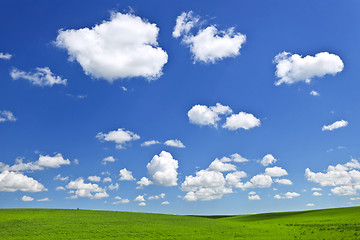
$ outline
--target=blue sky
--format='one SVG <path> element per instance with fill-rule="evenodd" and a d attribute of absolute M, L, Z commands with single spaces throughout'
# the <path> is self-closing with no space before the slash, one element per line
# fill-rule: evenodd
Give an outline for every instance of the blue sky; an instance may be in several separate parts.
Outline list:
<path fill-rule="evenodd" d="M 1 1 L 0 6 L 1 36 L 0 44 L 0 208 L 78 208 L 189 214 L 233 214 L 311 209 L 357 205 L 360 186 L 358 135 L 360 128 L 358 104 L 358 61 L 360 34 L 354 26 L 359 21 L 357 1 L 243 1 L 211 2 L 189 1 L 174 2 L 164 1 L 33 1 Z M 145 146 L 152 139 L 156 144 Z"/>

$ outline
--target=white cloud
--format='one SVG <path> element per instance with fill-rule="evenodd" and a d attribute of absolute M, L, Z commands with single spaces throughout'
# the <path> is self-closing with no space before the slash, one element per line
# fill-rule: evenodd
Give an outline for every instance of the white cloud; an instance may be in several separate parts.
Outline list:
<path fill-rule="evenodd" d="M 332 131 L 339 128 L 346 127 L 348 124 L 348 122 L 344 120 L 339 120 L 341 121 L 337 121 L 329 125 L 325 125 L 322 127 L 322 131 Z"/>
<path fill-rule="evenodd" d="M 293 192 L 288 192 L 286 193 L 281 195 L 277 194 L 273 197 L 276 199 L 291 199 L 295 197 L 299 197 L 300 195 L 299 193 Z"/>
<path fill-rule="evenodd" d="M 310 93 L 310 95 L 315 96 L 320 96 L 320 94 L 316 91 L 312 90 Z"/>
<path fill-rule="evenodd" d="M 112 156 L 107 156 L 109 157 L 105 157 L 102 162 L 103 165 L 105 165 L 109 162 L 115 162 L 115 158 Z"/>
<path fill-rule="evenodd" d="M 140 139 L 140 136 L 130 131 L 126 130 L 122 128 L 119 128 L 119 129 L 105 133 L 99 132 L 95 137 L 102 141 L 112 141 L 116 143 L 116 147 L 120 149 L 122 149 L 126 147 L 124 145 L 129 142 L 132 141 Z"/>
<path fill-rule="evenodd" d="M 250 200 L 260 200 L 261 199 L 259 195 L 249 195 L 248 198 Z"/>
<path fill-rule="evenodd" d="M 24 195 L 21 199 L 23 201 L 32 201 L 35 199 L 29 196 Z"/>
<path fill-rule="evenodd" d="M 59 153 L 54 156 L 54 157 L 47 155 L 46 156 L 40 155 L 38 161 L 37 160 L 36 164 L 42 167 L 54 168 L 58 168 L 62 166 L 60 165 L 68 165 L 70 164 L 70 160 L 68 159 L 64 159 L 61 153 Z"/>
<path fill-rule="evenodd" d="M 185 146 L 180 140 L 176 139 L 174 140 L 168 140 L 164 143 L 166 146 L 170 146 L 180 148 L 185 148 Z"/>
<path fill-rule="evenodd" d="M 231 155 L 231 157 L 232 161 L 237 162 L 248 162 L 249 160 L 243 157 L 237 153 L 235 153 Z"/>
<path fill-rule="evenodd" d="M 169 201 L 165 201 L 160 204 L 162 205 L 169 205 L 171 203 Z"/>
<path fill-rule="evenodd" d="M 208 107 L 204 105 L 196 105 L 191 108 L 188 112 L 189 121 L 194 124 L 206 126 L 212 126 L 217 127 L 217 123 L 220 119 L 219 115 L 227 115 L 232 113 L 232 111 L 229 106 L 224 106 L 217 102 L 216 106 L 212 106 Z"/>
<path fill-rule="evenodd" d="M 319 192 L 313 192 L 312 195 L 315 196 L 322 196 L 323 194 Z"/>
<path fill-rule="evenodd" d="M 154 200 L 163 199 L 165 197 L 165 193 L 162 193 L 158 195 L 150 196 L 149 195 L 148 200 Z"/>
<path fill-rule="evenodd" d="M 323 189 L 321 188 L 313 188 L 310 190 L 315 191 L 321 191 Z"/>
<path fill-rule="evenodd" d="M 263 166 L 267 166 L 271 164 L 273 164 L 277 161 L 272 154 L 269 154 L 265 155 L 261 161 L 261 163 Z"/>
<path fill-rule="evenodd" d="M 144 202 L 145 201 L 144 196 L 145 195 L 139 195 L 133 200 L 136 202 Z"/>
<path fill-rule="evenodd" d="M 9 60 L 11 59 L 12 55 L 8 53 L 2 53 L 1 51 L 0 55 L 0 59 Z"/>
<path fill-rule="evenodd" d="M 13 122 L 17 120 L 13 113 L 9 111 L 5 110 L 0 110 L 0 122 L 13 121 Z"/>
<path fill-rule="evenodd" d="M 118 180 L 123 181 L 129 181 L 136 180 L 132 175 L 132 171 L 130 171 L 125 168 L 123 169 L 121 169 L 119 173 L 120 177 L 120 179 Z"/>
<path fill-rule="evenodd" d="M 226 180 L 226 186 L 238 188 L 244 188 L 244 183 L 241 182 L 241 178 L 247 177 L 247 174 L 243 171 L 236 171 L 234 172 L 228 173 L 225 178 Z"/>
<path fill-rule="evenodd" d="M 43 199 L 39 199 L 36 201 L 41 202 L 46 202 L 51 200 L 48 198 L 41 198 Z"/>
<path fill-rule="evenodd" d="M 74 181 L 72 181 L 67 184 L 66 188 L 76 190 L 74 195 L 70 196 L 70 199 L 75 199 L 79 197 L 85 197 L 93 199 L 98 199 L 102 198 L 107 197 L 109 196 L 104 189 L 100 187 L 96 184 L 89 183 L 85 183 L 83 179 L 79 178 Z"/>
<path fill-rule="evenodd" d="M 146 177 L 142 177 L 137 183 L 139 186 L 135 188 L 140 189 L 144 188 L 144 186 L 148 186 L 154 183 L 151 182 L 153 181 L 151 181 L 147 178 Z"/>
<path fill-rule="evenodd" d="M 117 183 L 113 184 L 111 184 L 108 186 L 109 190 L 118 190 L 119 188 L 119 184 Z"/>
<path fill-rule="evenodd" d="M 56 187 L 57 192 L 59 190 L 66 190 L 64 187 L 60 186 Z"/>
<path fill-rule="evenodd" d="M 325 52 L 318 53 L 314 56 L 309 56 L 303 57 L 297 54 L 292 54 L 287 52 L 283 52 L 278 54 L 274 59 L 274 63 L 276 64 L 276 75 L 279 79 L 274 85 L 280 85 L 283 83 L 287 84 L 291 84 L 302 81 L 310 82 L 312 78 L 317 77 L 322 77 L 328 74 L 334 75 L 343 70 L 344 66 L 342 61 L 339 56 Z"/>
<path fill-rule="evenodd" d="M 146 141 L 141 144 L 142 147 L 150 146 L 156 144 L 160 144 L 160 142 L 155 140 L 148 140 L 150 141 Z"/>
<path fill-rule="evenodd" d="M 250 182 L 247 182 L 244 187 L 246 188 L 250 187 L 254 188 L 252 187 L 264 188 L 269 187 L 271 186 L 273 182 L 271 177 L 267 175 L 263 174 L 258 174 L 254 176 L 250 179 Z"/>
<path fill-rule="evenodd" d="M 199 17 L 195 16 L 194 16 L 192 11 L 188 11 L 190 12 L 183 12 L 182 14 L 177 17 L 175 26 L 172 34 L 174 38 L 177 38 L 184 34 L 187 34 L 199 21 Z"/>
<path fill-rule="evenodd" d="M 121 197 L 117 196 L 114 198 L 121 201 L 112 202 L 114 203 L 111 203 L 115 205 L 120 203 L 125 204 L 129 203 L 131 201 L 128 199 L 122 199 Z"/>
<path fill-rule="evenodd" d="M 88 179 L 89 181 L 94 182 L 100 182 L 101 181 L 101 177 L 97 176 L 89 176 Z"/>
<path fill-rule="evenodd" d="M 247 194 L 249 195 L 255 195 L 257 193 L 254 191 L 252 191 Z"/>
<path fill-rule="evenodd" d="M 274 182 L 285 185 L 292 185 L 293 184 L 291 180 L 287 179 L 274 179 Z"/>
<path fill-rule="evenodd" d="M 176 186 L 177 184 L 177 175 L 178 161 L 173 158 L 171 154 L 165 151 L 162 151 L 159 155 L 155 155 L 152 159 L 147 165 L 148 174 L 153 183 L 157 185 L 164 186 Z"/>
<path fill-rule="evenodd" d="M 284 169 L 280 167 L 274 166 L 276 167 L 270 167 L 265 169 L 266 176 L 267 175 L 268 175 L 272 177 L 279 177 L 283 176 L 288 175 L 287 171 Z"/>
<path fill-rule="evenodd" d="M 64 177 L 63 177 L 59 174 L 53 178 L 55 179 L 53 180 L 67 181 L 69 180 L 69 177 L 68 176 Z"/>
<path fill-rule="evenodd" d="M 159 29 L 156 25 L 131 14 L 113 13 L 109 21 L 103 21 L 102 23 L 91 28 L 60 30 L 55 42 L 56 46 L 67 49 L 71 61 L 76 60 L 82 67 L 85 73 L 96 78 L 102 78 L 110 82 L 120 78 L 143 77 L 149 80 L 155 79 L 161 76 L 163 66 L 167 63 L 168 55 L 163 49 L 158 46 L 157 40 Z"/>
<path fill-rule="evenodd" d="M 312 203 L 308 203 L 308 204 L 305 205 L 311 207 L 312 207 L 316 205 Z"/>
<path fill-rule="evenodd" d="M 204 28 L 199 24 L 199 17 L 193 15 L 191 11 L 187 13 L 185 12 L 177 17 L 176 24 L 173 33 L 173 37 L 177 38 L 183 35 L 182 42 L 188 46 L 194 58 L 194 62 L 214 63 L 228 57 L 235 57 L 239 55 L 242 44 L 246 42 L 246 36 L 240 33 L 236 33 L 233 27 L 221 32 L 215 25 L 211 25 Z M 198 32 L 195 35 L 190 32 L 195 26 L 199 28 Z"/>
<path fill-rule="evenodd" d="M 17 191 L 30 192 L 34 192 L 47 191 L 47 189 L 40 183 L 32 178 L 27 176 L 20 173 L 5 171 L 4 171 L 0 173 L 0 191 L 3 192 L 13 192 Z"/>
<path fill-rule="evenodd" d="M 107 177 L 103 179 L 103 182 L 112 182 L 112 179 L 109 177 Z"/>
<path fill-rule="evenodd" d="M 224 163 L 218 159 L 215 159 L 210 165 L 208 169 L 210 171 L 216 171 L 223 172 L 230 171 L 234 171 L 236 170 L 236 166 L 232 164 L 226 163 Z"/>
<path fill-rule="evenodd" d="M 336 187 L 332 189 L 331 188 L 331 192 L 336 195 L 356 195 L 357 193 L 356 189 L 352 186 L 338 186 L 340 187 Z M 358 189 L 359 189 L 359 186 L 355 187 Z"/>
<path fill-rule="evenodd" d="M 233 131 L 237 130 L 241 128 L 247 130 L 248 130 L 255 127 L 259 127 L 260 125 L 261 124 L 259 119 L 257 118 L 252 114 L 243 112 L 239 112 L 238 114 L 233 114 L 230 116 L 226 118 L 226 122 L 225 123 L 222 127 L 229 130 Z"/>
<path fill-rule="evenodd" d="M 142 206 L 146 206 L 146 203 L 145 202 L 141 202 L 137 205 Z"/>
<path fill-rule="evenodd" d="M 43 67 L 45 68 L 36 68 L 36 72 L 28 72 L 22 71 L 16 68 L 13 68 L 10 73 L 10 77 L 11 76 L 13 80 L 23 79 L 28 80 L 31 84 L 41 86 L 50 86 L 50 87 L 57 84 L 60 85 L 66 85 L 67 83 L 67 79 L 63 79 L 59 76 L 54 75 L 48 67 Z"/>

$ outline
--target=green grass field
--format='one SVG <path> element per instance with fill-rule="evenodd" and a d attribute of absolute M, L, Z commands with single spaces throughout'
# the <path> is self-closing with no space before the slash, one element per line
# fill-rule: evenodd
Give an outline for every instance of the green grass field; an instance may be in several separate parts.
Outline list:
<path fill-rule="evenodd" d="M 360 207 L 343 208 L 296 212 L 273 213 L 250 215 L 218 216 L 188 216 L 125 212 L 105 211 L 81 210 L 39 209 L 0 209 L 0 239 L 7 239 L 185 239 L 189 240 L 196 239 L 325 239 L 360 239 Z"/>

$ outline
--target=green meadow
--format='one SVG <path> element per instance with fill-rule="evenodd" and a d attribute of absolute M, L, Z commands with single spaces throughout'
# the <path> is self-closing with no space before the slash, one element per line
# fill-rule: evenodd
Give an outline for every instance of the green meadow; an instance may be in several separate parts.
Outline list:
<path fill-rule="evenodd" d="M 360 239 L 360 207 L 343 208 L 293 212 L 270 213 L 249 215 L 215 216 L 189 216 L 126 212 L 82 210 L 40 209 L 0 209 L 0 239 L 7 239 L 185 239 L 189 240 L 196 239 Z"/>

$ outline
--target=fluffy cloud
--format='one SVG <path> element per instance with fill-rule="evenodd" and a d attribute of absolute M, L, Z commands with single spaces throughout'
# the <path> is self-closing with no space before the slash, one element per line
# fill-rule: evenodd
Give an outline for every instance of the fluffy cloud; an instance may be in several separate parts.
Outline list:
<path fill-rule="evenodd" d="M 93 199 L 100 199 L 109 196 L 104 189 L 100 187 L 96 184 L 89 183 L 85 183 L 83 179 L 79 178 L 74 181 L 69 182 L 66 187 L 66 188 L 75 190 L 74 195 L 70 196 L 70 199 L 75 199 L 79 197 L 85 197 Z"/>
<path fill-rule="evenodd" d="M 48 155 L 45 156 L 41 155 L 36 163 L 36 164 L 42 167 L 54 168 L 58 168 L 62 166 L 60 165 L 68 165 L 70 164 L 70 160 L 68 159 L 64 159 L 61 153 L 59 153 L 52 157 Z"/>
<path fill-rule="evenodd" d="M 180 140 L 176 139 L 174 140 L 168 140 L 164 143 L 166 146 L 170 146 L 180 148 L 185 148 L 185 146 Z"/>
<path fill-rule="evenodd" d="M 232 114 L 232 115 L 226 118 L 226 122 L 225 123 L 222 127 L 233 131 L 237 130 L 241 128 L 247 130 L 251 129 L 252 128 L 260 126 L 260 120 L 253 115 L 253 114 L 242 112 L 241 112 L 237 114 Z"/>
<path fill-rule="evenodd" d="M 27 176 L 20 173 L 5 171 L 4 171 L 0 173 L 0 191 L 3 192 L 13 192 L 17 191 L 30 192 L 34 192 L 47 191 L 47 189 L 40 183 L 32 178 Z"/>
<path fill-rule="evenodd" d="M 250 179 L 250 182 L 245 183 L 244 187 L 247 188 L 251 187 L 252 188 L 256 187 L 260 188 L 264 188 L 269 187 L 271 186 L 273 182 L 271 177 L 267 175 L 263 174 L 259 174 L 254 176 Z"/>
<path fill-rule="evenodd" d="M 9 60 L 11 59 L 12 55 L 8 53 L 2 53 L 1 51 L 0 55 L 0 59 Z"/>
<path fill-rule="evenodd" d="M 55 179 L 53 180 L 67 181 L 69 180 L 69 177 L 68 176 L 64 177 L 63 177 L 59 174 L 53 178 Z"/>
<path fill-rule="evenodd" d="M 103 182 L 112 182 L 112 179 L 109 177 L 107 177 L 103 179 Z"/>
<path fill-rule="evenodd" d="M 322 131 L 332 131 L 339 128 L 346 127 L 348 124 L 348 122 L 344 120 L 339 120 L 341 121 L 337 121 L 329 125 L 325 125 L 322 127 Z"/>
<path fill-rule="evenodd" d="M 260 200 L 261 199 L 259 195 L 249 195 L 248 198 L 250 200 Z"/>
<path fill-rule="evenodd" d="M 133 200 L 136 202 L 144 202 L 145 201 L 144 196 L 145 195 L 139 195 Z"/>
<path fill-rule="evenodd" d="M 171 203 L 169 201 L 165 201 L 160 204 L 162 205 L 169 205 Z"/>
<path fill-rule="evenodd" d="M 143 147 L 150 146 L 152 145 L 159 144 L 160 144 L 160 142 L 155 140 L 148 140 L 150 141 L 146 141 L 140 145 Z"/>
<path fill-rule="evenodd" d="M 119 188 L 119 184 L 117 183 L 113 184 L 110 184 L 108 187 L 109 190 L 118 190 Z"/>
<path fill-rule="evenodd" d="M 101 177 L 97 176 L 89 176 L 88 179 L 89 181 L 94 182 L 100 182 L 101 181 Z"/>
<path fill-rule="evenodd" d="M 162 193 L 158 195 L 150 196 L 149 195 L 148 200 L 154 200 L 163 199 L 165 197 L 165 193 Z"/>
<path fill-rule="evenodd" d="M 293 192 L 288 192 L 286 193 L 281 195 L 277 194 L 273 197 L 276 199 L 291 199 L 295 197 L 299 197 L 300 195 L 299 193 Z"/>
<path fill-rule="evenodd" d="M 56 187 L 56 189 L 57 191 L 62 190 L 66 190 L 64 187 L 60 186 Z"/>
<path fill-rule="evenodd" d="M 198 23 L 200 18 L 192 15 L 194 14 L 190 11 L 189 13 L 184 12 L 177 18 L 175 27 L 172 35 L 176 38 L 183 36 L 182 41 L 185 44 L 189 47 L 195 62 L 215 63 L 215 62 L 228 57 L 235 57 L 239 55 L 241 46 L 246 40 L 246 36 L 240 33 L 235 33 L 234 28 L 229 28 L 224 31 L 220 31 L 215 25 L 211 25 L 205 28 L 200 28 L 203 26 Z M 195 35 L 190 32 L 195 25 L 200 27 L 198 31 Z"/>
<path fill-rule="evenodd" d="M 322 196 L 323 194 L 319 192 L 313 192 L 312 195 L 315 196 Z"/>
<path fill-rule="evenodd" d="M 322 186 L 332 186 L 336 187 L 331 190 L 334 194 L 339 195 L 349 195 L 356 194 L 356 190 L 360 188 L 360 171 L 354 169 L 360 169 L 360 164 L 357 160 L 353 159 L 349 162 L 344 164 L 338 164 L 335 166 L 329 165 L 325 173 L 319 172 L 318 173 L 312 172 L 308 167 L 305 171 L 305 176 L 308 181 L 319 183 Z"/>
<path fill-rule="evenodd" d="M 154 184 L 162 186 L 176 186 L 177 184 L 177 175 L 178 161 L 173 158 L 171 154 L 165 151 L 162 151 L 159 155 L 155 155 L 152 159 L 147 165 L 148 174 L 153 182 Z"/>
<path fill-rule="evenodd" d="M 0 122 L 12 121 L 16 121 L 17 120 L 12 112 L 4 110 L 0 110 Z"/>
<path fill-rule="evenodd" d="M 274 85 L 280 85 L 283 83 L 287 84 L 291 84 L 302 81 L 310 82 L 312 78 L 317 77 L 322 77 L 328 74 L 334 75 L 343 70 L 344 66 L 342 61 L 339 56 L 325 52 L 318 53 L 314 56 L 309 56 L 303 57 L 297 54 L 293 54 L 286 52 L 278 54 L 274 59 L 274 63 L 276 64 L 276 75 L 279 79 Z"/>
<path fill-rule="evenodd" d="M 50 87 L 57 84 L 58 85 L 66 85 L 67 83 L 67 79 L 63 79 L 59 76 L 54 75 L 48 67 L 43 67 L 45 68 L 36 68 L 36 72 L 25 72 L 20 70 L 16 68 L 11 69 L 10 75 L 13 79 L 14 80 L 23 79 L 28 80 L 31 84 L 39 86 L 50 86 Z"/>
<path fill-rule="evenodd" d="M 122 149 L 126 147 L 124 145 L 129 142 L 132 141 L 140 139 L 140 136 L 130 131 L 120 128 L 118 129 L 107 133 L 101 133 L 103 132 L 98 133 L 96 137 L 97 138 L 101 141 L 112 141 L 116 143 L 116 147 L 120 149 Z"/>
<path fill-rule="evenodd" d="M 287 171 L 286 170 L 281 168 L 282 167 L 278 167 L 274 166 L 276 167 L 267 168 L 265 169 L 265 173 L 270 176 L 273 177 L 279 177 L 283 176 L 288 175 Z"/>
<path fill-rule="evenodd" d="M 292 185 L 293 184 L 291 180 L 287 179 L 274 179 L 274 182 L 285 185 Z"/>
<path fill-rule="evenodd" d="M 247 177 L 247 174 L 243 171 L 236 171 L 234 172 L 228 173 L 225 178 L 226 182 L 226 186 L 237 188 L 244 188 L 244 183 L 241 182 L 241 178 Z"/>
<path fill-rule="evenodd" d="M 24 195 L 21 199 L 23 201 L 32 201 L 35 199 L 29 196 Z"/>
<path fill-rule="evenodd" d="M 216 106 L 212 106 L 208 107 L 204 105 L 196 105 L 191 108 L 188 112 L 189 121 L 194 124 L 206 126 L 212 126 L 217 127 L 217 123 L 220 119 L 219 115 L 224 115 L 231 114 L 232 112 L 231 108 L 227 106 L 224 106 L 217 102 Z"/>
<path fill-rule="evenodd" d="M 136 179 L 132 176 L 132 171 L 130 171 L 125 168 L 123 169 L 121 169 L 119 173 L 120 177 L 119 180 L 122 181 L 131 181 Z"/>
<path fill-rule="evenodd" d="M 232 161 L 237 162 L 248 162 L 249 160 L 243 157 L 237 153 L 235 153 L 230 156 Z"/>
<path fill-rule="evenodd" d="M 320 96 L 320 94 L 316 91 L 312 90 L 310 93 L 310 95 L 315 96 Z"/>
<path fill-rule="evenodd" d="M 146 203 L 145 202 L 141 202 L 137 205 L 142 206 L 146 206 Z"/>
<path fill-rule="evenodd" d="M 269 154 L 265 155 L 261 161 L 261 164 L 264 166 L 270 166 L 268 165 L 273 164 L 277 161 L 272 154 Z"/>
<path fill-rule="evenodd" d="M 105 165 L 109 162 L 115 162 L 115 158 L 112 156 L 107 156 L 109 157 L 105 157 L 102 161 L 102 164 Z"/>
<path fill-rule="evenodd" d="M 76 60 L 82 67 L 86 74 L 96 78 L 103 78 L 110 82 L 120 78 L 144 77 L 150 80 L 156 79 L 162 75 L 162 68 L 167 63 L 168 55 L 163 49 L 158 46 L 157 40 L 159 29 L 156 25 L 131 14 L 113 13 L 109 21 L 103 21 L 102 23 L 91 28 L 60 30 L 55 43 L 59 48 L 65 48 L 70 56 L 70 61 Z"/>
<path fill-rule="evenodd" d="M 145 187 L 145 186 L 149 186 L 149 185 L 153 184 L 152 181 L 151 181 L 147 178 L 146 177 L 142 177 L 137 183 L 139 186 L 135 188 L 140 189 L 141 189 Z"/>
<path fill-rule="evenodd" d="M 315 191 L 321 191 L 323 189 L 321 188 L 313 188 L 310 190 Z"/>
<path fill-rule="evenodd" d="M 236 170 L 236 166 L 232 164 L 222 162 L 221 160 L 217 159 L 215 159 L 210 165 L 208 169 L 210 171 L 226 172 L 227 171 L 234 171 Z"/>
<path fill-rule="evenodd" d="M 117 196 L 114 198 L 120 201 L 118 201 L 111 203 L 115 205 L 120 203 L 125 204 L 129 203 L 131 201 L 128 199 L 124 199 L 118 196 Z"/>

